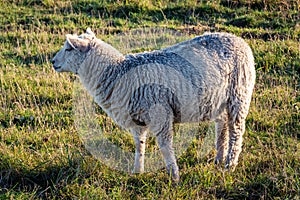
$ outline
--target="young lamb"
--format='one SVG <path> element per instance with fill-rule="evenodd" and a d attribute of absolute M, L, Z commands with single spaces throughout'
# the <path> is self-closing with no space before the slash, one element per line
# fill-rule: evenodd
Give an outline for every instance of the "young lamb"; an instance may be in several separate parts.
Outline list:
<path fill-rule="evenodd" d="M 174 181 L 179 181 L 179 169 L 177 165 L 172 142 L 173 136 L 173 123 L 179 123 L 196 122 L 210 120 L 215 121 L 216 127 L 216 146 L 217 152 L 215 163 L 225 162 L 225 168 L 233 171 L 238 163 L 238 158 L 242 148 L 242 139 L 245 129 L 245 121 L 249 108 L 255 81 L 254 57 L 250 48 L 243 39 L 227 33 L 207 33 L 189 40 L 161 50 L 136 54 L 132 54 L 125 56 L 108 44 L 97 38 L 91 30 L 87 28 L 87 32 L 79 36 L 66 34 L 66 41 L 63 47 L 52 60 L 54 69 L 58 72 L 72 72 L 78 75 L 82 83 L 89 93 L 107 114 L 120 126 L 132 132 L 136 146 L 135 159 L 133 172 L 139 173 L 144 171 L 144 164 L 145 144 L 148 131 L 156 137 L 169 174 L 171 174 Z"/>

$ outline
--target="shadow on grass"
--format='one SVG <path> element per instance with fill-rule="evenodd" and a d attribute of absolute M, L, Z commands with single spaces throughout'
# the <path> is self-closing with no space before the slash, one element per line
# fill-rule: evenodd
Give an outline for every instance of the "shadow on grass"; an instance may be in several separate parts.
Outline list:
<path fill-rule="evenodd" d="M 144 5 L 132 2 L 130 3 L 124 3 L 120 5 L 108 6 L 103 3 L 95 1 L 91 2 L 79 1 L 73 3 L 69 10 L 74 9 L 76 13 L 85 13 L 87 16 L 100 17 L 107 20 L 111 20 L 111 25 L 116 26 L 123 26 L 116 19 L 124 19 L 134 23 L 140 23 L 144 20 L 151 21 L 156 23 L 170 20 L 174 20 L 182 24 L 191 25 L 198 25 L 199 20 L 209 24 L 212 26 L 220 19 L 224 19 L 226 20 L 225 24 L 239 27 L 276 29 L 283 27 L 293 27 L 296 25 L 295 20 L 297 16 L 292 16 L 285 19 L 271 14 L 267 14 L 262 16 L 253 14 L 253 9 L 256 9 L 265 12 L 268 5 L 261 4 L 250 4 L 232 5 L 228 4 L 223 1 L 219 5 L 207 3 L 200 3 L 196 5 L 180 4 L 170 4 L 166 7 L 159 9 L 156 7 L 148 7 Z M 291 4 L 291 8 L 286 8 L 286 10 L 293 9 L 296 11 L 296 2 L 293 2 L 293 7 Z M 276 9 L 276 5 L 274 8 L 268 8 L 272 10 Z M 60 12 L 66 12 L 65 8 Z M 248 9 L 246 13 L 244 9 Z M 262 37 L 270 37 L 265 35 Z M 243 15 L 242 18 L 238 16 Z"/>
<path fill-rule="evenodd" d="M 195 191 L 200 191 L 200 195 L 207 195 L 227 199 L 268 199 L 278 197 L 288 199 L 297 195 L 296 186 L 286 185 L 286 182 L 293 184 L 283 175 L 279 175 L 275 177 L 268 174 L 270 169 L 275 168 L 269 166 L 268 170 L 261 173 L 257 168 L 268 165 L 268 163 L 258 163 L 250 166 L 252 172 L 249 172 L 249 176 L 245 177 L 244 181 L 235 181 L 225 184 L 218 178 L 209 177 L 198 170 L 182 176 L 182 184 L 175 186 L 171 186 L 169 177 L 164 169 L 156 172 L 130 176 L 119 173 L 113 170 L 103 171 L 103 166 L 96 166 L 99 171 L 92 172 L 86 169 L 82 166 L 82 162 L 86 162 L 81 158 L 71 158 L 68 163 L 60 165 L 49 165 L 44 168 L 41 166 L 31 170 L 26 170 L 24 166 L 13 163 L 4 155 L 1 155 L 0 186 L 0 194 L 5 194 L 5 192 L 24 193 L 30 192 L 35 193 L 35 197 L 40 198 L 49 198 L 53 197 L 58 198 L 62 195 L 72 197 L 79 195 L 77 189 L 83 187 L 102 187 L 106 192 L 106 194 L 110 194 L 114 188 L 123 188 L 128 196 L 130 193 L 132 198 L 140 198 L 152 192 L 157 198 L 165 195 L 172 196 L 172 192 L 179 194 L 181 190 L 185 192 L 179 196 L 188 199 L 190 194 L 196 195 Z M 238 175 L 231 175 L 235 180 L 239 180 L 244 179 Z M 204 182 L 208 181 L 212 178 L 213 181 L 210 186 L 206 186 Z M 208 176 L 214 176 L 215 172 L 211 172 Z M 93 165 L 93 163 L 86 163 L 86 165 Z M 197 180 L 201 182 L 196 183 Z"/>
<path fill-rule="evenodd" d="M 129 20 L 134 23 L 139 23 L 140 20 L 149 20 L 155 22 L 161 22 L 167 20 L 175 20 L 183 24 L 190 24 L 197 25 L 197 19 L 201 18 L 202 20 L 211 21 L 211 19 L 218 17 L 227 18 L 231 18 L 234 16 L 234 12 L 227 9 L 224 10 L 216 8 L 215 6 L 203 4 L 200 6 L 195 7 L 186 5 L 186 6 L 173 5 L 173 6 L 161 9 L 162 10 L 152 9 L 148 8 L 146 9 L 142 6 L 135 3 L 131 3 L 123 5 L 113 6 L 108 7 L 99 2 L 96 1 L 92 2 L 77 2 L 72 5 L 72 8 L 77 12 L 81 12 L 85 13 L 90 16 L 100 16 L 104 19 L 110 19 L 114 18 L 119 19 L 125 19 Z M 113 25 L 118 25 L 117 23 L 113 23 Z"/>
<path fill-rule="evenodd" d="M 287 178 L 282 176 L 274 177 L 270 176 L 267 172 L 266 174 L 257 174 L 250 180 L 246 183 L 238 183 L 231 187 L 227 188 L 223 186 L 216 189 L 215 193 L 217 198 L 230 199 L 247 199 L 251 200 L 262 199 L 272 199 L 276 198 L 283 199 L 294 199 L 298 194 L 295 184 L 293 187 L 291 182 L 287 181 Z M 289 185 L 284 185 L 287 183 Z"/>
<path fill-rule="evenodd" d="M 37 196 L 43 197 L 43 195 L 51 194 L 54 195 L 57 190 L 71 181 L 78 178 L 76 175 L 76 166 L 75 161 L 70 161 L 70 166 L 53 166 L 47 167 L 43 169 L 38 169 L 38 168 L 31 170 L 26 169 L 26 166 L 19 165 L 15 163 L 10 163 L 15 161 L 8 160 L 10 159 L 1 154 L 1 161 L 0 180 L 0 193 L 4 194 L 9 191 L 20 192 L 36 192 Z"/>
<path fill-rule="evenodd" d="M 277 191 L 280 190 L 276 187 L 276 183 L 274 181 L 267 177 L 262 177 L 255 180 L 252 180 L 250 183 L 246 184 L 241 183 L 241 184 L 232 188 L 225 188 L 223 187 L 219 188 L 215 191 L 216 195 L 217 198 L 228 199 L 247 199 L 251 200 L 262 199 L 269 199 L 273 197 L 277 197 L 281 196 L 279 192 Z M 286 194 L 282 195 L 286 197 Z"/>

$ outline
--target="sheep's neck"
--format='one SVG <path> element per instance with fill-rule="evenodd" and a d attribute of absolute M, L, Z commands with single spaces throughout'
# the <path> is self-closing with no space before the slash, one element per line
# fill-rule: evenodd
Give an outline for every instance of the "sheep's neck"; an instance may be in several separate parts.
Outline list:
<path fill-rule="evenodd" d="M 104 71 L 107 71 L 107 69 L 119 64 L 121 62 L 126 58 L 119 52 L 115 49 L 109 45 L 104 43 L 95 47 L 94 49 L 91 49 L 89 54 L 82 64 L 79 71 L 78 70 L 78 74 L 83 85 L 94 98 L 98 95 L 96 92 L 99 82 L 102 76 Z"/>

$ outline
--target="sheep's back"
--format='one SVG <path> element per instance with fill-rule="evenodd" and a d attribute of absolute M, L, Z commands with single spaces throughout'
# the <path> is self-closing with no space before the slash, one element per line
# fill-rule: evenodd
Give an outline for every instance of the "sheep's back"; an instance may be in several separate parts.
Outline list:
<path fill-rule="evenodd" d="M 240 48 L 244 45 L 243 41 L 231 35 L 205 35 L 173 46 L 160 51 L 128 55 L 124 61 L 118 65 L 107 68 L 99 80 L 99 85 L 97 88 L 98 97 L 94 99 L 105 106 L 103 107 L 109 115 L 123 127 L 129 127 L 133 125 L 147 125 L 148 110 L 155 105 L 160 104 L 168 108 L 166 112 L 171 112 L 174 116 L 176 122 L 182 122 L 206 120 L 215 118 L 224 108 L 229 96 L 228 88 L 231 83 L 232 76 L 232 72 L 238 65 L 240 60 L 246 59 L 241 57 L 247 57 L 249 52 L 243 53 L 243 48 L 248 51 L 246 47 Z"/>

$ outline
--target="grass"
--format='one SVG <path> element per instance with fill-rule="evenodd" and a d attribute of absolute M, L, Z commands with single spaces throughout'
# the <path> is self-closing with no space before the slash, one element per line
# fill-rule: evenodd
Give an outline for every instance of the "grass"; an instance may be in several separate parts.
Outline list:
<path fill-rule="evenodd" d="M 299 2 L 295 0 L 275 1 L 271 0 L 213 1 L 160 1 L 156 0 L 108 1 L 77 0 L 73 1 L 33 0 L 2 0 L 0 4 L 0 165 L 0 199 L 162 199 L 300 199 L 300 182 L 299 178 L 300 162 L 299 142 L 300 134 L 300 97 L 299 93 L 300 55 L 300 29 Z M 49 61 L 62 45 L 67 33 L 81 33 L 90 26 L 100 38 L 111 43 L 125 53 L 156 49 L 170 45 L 207 31 L 227 31 L 243 37 L 252 47 L 256 61 L 257 77 L 255 91 L 247 121 L 243 151 L 235 173 L 228 173 L 214 166 L 212 162 L 215 151 L 201 157 L 196 153 L 203 144 L 202 136 L 197 140 L 193 140 L 191 146 L 177 159 L 181 170 L 181 184 L 177 186 L 172 185 L 164 170 L 135 175 L 113 170 L 92 156 L 82 142 L 75 125 L 73 88 L 76 77 L 70 74 L 58 74 L 54 72 Z M 109 118 L 104 117 L 102 111 L 97 109 L 97 120 L 103 124 L 106 132 L 120 131 Z M 132 138 L 112 134 L 111 141 L 125 148 L 133 150 Z M 155 151 L 153 140 L 148 149 Z"/>

